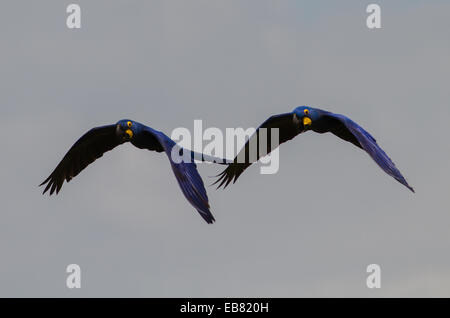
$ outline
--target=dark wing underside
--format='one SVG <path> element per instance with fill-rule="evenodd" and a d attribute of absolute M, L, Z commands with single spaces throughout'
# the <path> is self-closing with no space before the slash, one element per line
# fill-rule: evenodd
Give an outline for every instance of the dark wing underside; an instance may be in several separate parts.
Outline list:
<path fill-rule="evenodd" d="M 377 143 L 374 137 L 369 134 L 369 133 L 356 123 L 347 117 L 342 115 L 327 112 L 324 116 L 325 120 L 328 120 L 330 124 L 329 131 L 341 138 L 352 143 L 367 152 L 371 157 L 386 173 L 394 178 L 413 192 L 415 191 L 407 182 L 399 170 L 398 170 L 393 162 L 381 148 Z"/>
<path fill-rule="evenodd" d="M 176 143 L 164 134 L 149 127 L 147 127 L 142 132 L 141 138 L 136 142 L 132 143 L 139 148 L 154 150 L 160 152 L 165 151 L 166 155 L 167 155 L 178 183 L 185 197 L 195 208 L 207 223 L 213 223 L 215 220 L 211 212 L 206 191 L 202 179 L 197 170 L 196 164 L 192 161 L 191 163 L 183 162 L 177 163 L 172 160 L 172 148 L 177 147 Z M 179 151 L 179 147 L 173 150 Z"/>
<path fill-rule="evenodd" d="M 121 143 L 115 135 L 116 125 L 108 125 L 95 128 L 92 129 L 83 135 L 69 150 L 58 165 L 47 179 L 39 185 L 41 186 L 46 184 L 43 194 L 50 190 L 50 196 L 56 191 L 56 195 L 60 190 L 65 180 L 68 182 L 90 164 L 100 157 L 106 152 L 111 150 L 121 144 Z"/>
<path fill-rule="evenodd" d="M 301 132 L 303 124 L 295 117 L 293 112 L 287 113 L 272 116 L 259 126 L 254 134 L 250 138 L 231 164 L 221 173 L 218 175 L 218 179 L 213 184 L 219 183 L 218 188 L 222 186 L 225 188 L 229 185 L 231 181 L 235 182 L 238 178 L 250 165 L 258 160 L 265 155 L 268 154 L 279 145 L 295 137 Z M 267 128 L 267 152 L 260 151 L 259 146 L 259 141 L 261 128 Z M 276 145 L 271 145 L 272 135 L 271 128 L 278 128 L 279 140 Z M 252 161 L 250 154 L 251 144 L 255 145 L 257 149 L 256 158 L 253 156 Z M 239 158 L 245 158 L 245 160 L 238 160 Z"/>
<path fill-rule="evenodd" d="M 363 149 L 360 143 L 354 134 L 349 130 L 345 124 L 344 120 L 342 120 L 333 113 L 323 111 L 323 113 L 319 121 L 320 122 L 315 123 L 313 130 L 316 132 L 321 133 L 330 132 L 342 139 L 349 142 L 362 149 Z"/>

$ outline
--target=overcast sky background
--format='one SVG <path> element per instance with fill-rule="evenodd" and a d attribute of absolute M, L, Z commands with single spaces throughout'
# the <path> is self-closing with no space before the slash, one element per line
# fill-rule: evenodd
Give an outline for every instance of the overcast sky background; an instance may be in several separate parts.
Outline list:
<path fill-rule="evenodd" d="M 367 1 L 77 1 L 82 10 L 82 29 L 70 31 L 66 26 L 66 7 L 71 1 L 5 1 L 0 12 L 0 107 L 1 147 L 0 296 L 88 296 L 186 297 L 413 296 L 450 296 L 450 246 L 449 145 L 450 3 L 446 1 L 377 1 L 382 10 L 382 30 L 369 30 L 365 25 Z M 54 197 L 43 196 L 37 185 L 47 177 L 77 138 L 94 126 L 114 123 L 128 117 L 170 134 L 177 127 L 193 128 L 193 119 L 202 119 L 205 127 L 256 127 L 272 114 L 283 113 L 305 104 L 347 115 L 371 132 L 415 189 L 416 195 L 385 174 L 364 152 L 334 136 L 307 133 L 280 147 L 280 171 L 274 175 L 260 175 L 258 166 L 250 167 L 234 186 L 219 191 L 207 188 L 216 223 L 208 226 L 182 195 L 165 155 L 141 150 L 128 144 L 119 147 L 91 165 Z M 366 265 L 373 263 L 382 265 L 382 289 L 370 290 L 366 287 Z M 82 266 L 82 289 L 66 289 L 66 265 L 73 263 Z M 203 164 L 198 169 L 207 185 L 223 167 Z"/>

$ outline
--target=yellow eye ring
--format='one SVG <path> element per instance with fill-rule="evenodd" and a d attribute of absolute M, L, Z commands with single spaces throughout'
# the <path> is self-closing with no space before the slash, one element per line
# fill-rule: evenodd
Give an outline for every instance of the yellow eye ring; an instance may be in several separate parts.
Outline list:
<path fill-rule="evenodd" d="M 304 109 L 304 114 L 307 115 L 309 114 L 309 110 L 308 109 Z"/>
<path fill-rule="evenodd" d="M 128 121 L 127 124 L 128 127 L 131 127 L 132 126 L 132 122 L 130 121 Z"/>

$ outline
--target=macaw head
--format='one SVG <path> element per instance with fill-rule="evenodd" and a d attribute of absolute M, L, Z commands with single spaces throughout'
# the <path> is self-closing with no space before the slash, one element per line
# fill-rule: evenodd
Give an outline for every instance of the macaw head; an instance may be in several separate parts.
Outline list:
<path fill-rule="evenodd" d="M 315 121 L 318 120 L 320 115 L 318 111 L 314 108 L 307 106 L 299 106 L 293 111 L 298 120 L 302 123 L 303 128 L 303 132 L 309 130 Z"/>
<path fill-rule="evenodd" d="M 129 141 L 136 135 L 136 131 L 138 128 L 139 124 L 131 120 L 125 119 L 118 121 L 116 125 L 116 134 L 123 142 Z"/>

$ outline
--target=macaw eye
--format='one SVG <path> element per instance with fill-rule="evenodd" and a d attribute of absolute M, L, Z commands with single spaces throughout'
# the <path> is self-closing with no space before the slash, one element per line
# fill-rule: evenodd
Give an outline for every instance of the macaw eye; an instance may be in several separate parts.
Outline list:
<path fill-rule="evenodd" d="M 127 124 L 128 127 L 131 127 L 132 126 L 132 122 L 130 121 L 128 121 Z"/>
<path fill-rule="evenodd" d="M 309 114 L 309 110 L 308 109 L 304 109 L 304 114 L 307 115 Z"/>

